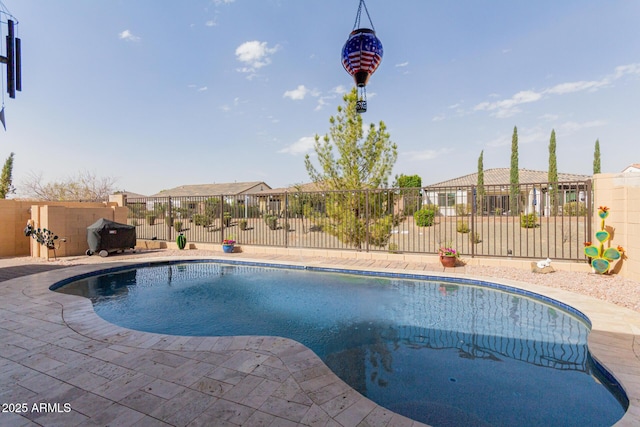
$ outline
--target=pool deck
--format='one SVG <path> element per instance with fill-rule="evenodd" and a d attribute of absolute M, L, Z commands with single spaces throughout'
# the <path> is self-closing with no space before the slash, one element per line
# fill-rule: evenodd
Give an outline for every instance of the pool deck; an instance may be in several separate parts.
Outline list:
<path fill-rule="evenodd" d="M 0 404 L 27 403 L 27 411 L 19 414 L 12 406 L 9 412 L 0 412 L 0 425 L 7 426 L 326 426 L 424 426 L 383 408 L 356 392 L 331 372 L 312 351 L 292 340 L 275 337 L 186 337 L 139 332 L 119 327 L 98 318 L 87 298 L 51 292 L 48 286 L 66 278 L 111 267 L 170 260 L 175 258 L 141 258 L 132 260 L 61 267 L 17 266 L 0 269 Z M 640 313 L 589 297 L 557 289 L 518 282 L 484 279 L 541 294 L 574 307 L 588 316 L 593 325 L 588 344 L 593 356 L 608 368 L 623 386 L 630 400 L 629 410 L 616 426 L 640 426 L 640 345 L 636 339 L 640 334 Z M 415 274 L 434 273 L 408 269 L 406 265 L 362 260 L 305 260 L 290 256 L 258 257 L 241 254 L 232 260 Z M 450 268 L 437 276 L 463 277 Z M 34 403 L 50 404 L 42 408 Z"/>

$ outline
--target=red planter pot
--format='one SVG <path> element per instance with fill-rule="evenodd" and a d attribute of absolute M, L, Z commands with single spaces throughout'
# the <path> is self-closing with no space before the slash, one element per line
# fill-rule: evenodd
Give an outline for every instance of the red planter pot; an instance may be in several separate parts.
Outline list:
<path fill-rule="evenodd" d="M 455 267 L 457 259 L 455 256 L 448 256 L 440 255 L 440 259 L 441 263 L 444 267 Z"/>

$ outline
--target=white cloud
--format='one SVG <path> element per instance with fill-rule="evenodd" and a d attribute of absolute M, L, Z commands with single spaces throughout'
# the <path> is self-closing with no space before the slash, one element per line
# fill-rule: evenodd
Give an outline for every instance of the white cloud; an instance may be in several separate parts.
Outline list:
<path fill-rule="evenodd" d="M 287 147 L 277 152 L 282 153 L 286 153 L 290 154 L 295 155 L 305 154 L 313 150 L 315 142 L 315 137 L 311 136 L 311 137 L 307 136 L 301 138 L 297 141 Z"/>
<path fill-rule="evenodd" d="M 607 122 L 603 120 L 594 120 L 581 123 L 573 122 L 566 122 L 562 124 L 556 129 L 557 133 L 564 135 L 568 135 L 579 131 L 583 129 L 605 126 Z"/>
<path fill-rule="evenodd" d="M 335 87 L 330 91 L 333 93 L 340 95 L 346 93 L 347 90 L 346 89 L 343 85 L 340 85 Z"/>
<path fill-rule="evenodd" d="M 217 25 L 217 24 L 216 20 L 210 20 L 206 21 L 205 25 L 208 27 L 218 26 Z"/>
<path fill-rule="evenodd" d="M 271 55 L 279 50 L 279 46 L 269 48 L 266 42 L 255 41 L 249 41 L 242 44 L 236 49 L 235 53 L 238 60 L 247 66 L 238 69 L 238 71 L 245 73 L 252 73 L 261 68 L 271 63 Z"/>
<path fill-rule="evenodd" d="M 141 40 L 141 38 L 135 35 L 129 30 L 128 29 L 119 33 L 119 38 L 123 40 L 134 42 L 137 42 Z"/>
<path fill-rule="evenodd" d="M 564 83 L 556 85 L 549 89 L 544 92 L 554 94 L 564 94 L 577 92 L 585 90 L 597 90 L 598 88 L 606 86 L 610 84 L 609 80 L 610 79 L 606 78 L 599 81 L 584 81 Z"/>
<path fill-rule="evenodd" d="M 548 121 L 554 121 L 558 119 L 559 117 L 558 115 L 546 113 L 539 117 L 540 119 Z"/>
<path fill-rule="evenodd" d="M 208 87 L 206 86 L 204 86 L 197 89 L 198 92 L 203 92 L 208 90 Z"/>
<path fill-rule="evenodd" d="M 522 111 L 516 106 L 524 104 L 538 101 L 548 96 L 569 94 L 584 91 L 595 91 L 605 87 L 612 86 L 615 81 L 627 75 L 640 75 L 640 63 L 634 63 L 616 67 L 613 73 L 598 80 L 567 82 L 558 84 L 546 89 L 539 91 L 528 90 L 518 92 L 510 98 L 491 102 L 483 102 L 476 105 L 473 109 L 475 111 L 491 111 L 493 116 L 500 118 L 504 118 L 512 116 Z M 497 97 L 492 93 L 491 98 Z"/>
<path fill-rule="evenodd" d="M 317 106 L 315 107 L 314 111 L 318 111 L 322 110 L 325 106 L 329 105 L 329 103 L 325 101 L 328 99 L 332 99 L 335 97 L 320 97 L 318 100 Z"/>
<path fill-rule="evenodd" d="M 234 0 L 213 0 L 213 3 L 216 5 L 226 4 L 230 4 L 236 1 Z"/>
<path fill-rule="evenodd" d="M 537 144 L 541 147 L 547 147 L 550 138 L 551 130 L 543 129 L 539 127 L 532 128 L 518 128 L 518 146 L 532 144 Z M 493 148 L 498 147 L 511 146 L 513 133 L 503 133 L 503 134 L 486 143 L 485 146 Z M 542 148 L 542 150 L 546 150 L 546 148 Z"/>
<path fill-rule="evenodd" d="M 293 100 L 303 100 L 308 93 L 309 93 L 309 89 L 308 89 L 303 85 L 299 85 L 296 89 L 288 91 L 285 92 L 283 96 L 289 98 Z"/>
<path fill-rule="evenodd" d="M 615 71 L 614 78 L 620 78 L 628 74 L 636 74 L 640 75 L 640 63 L 633 63 L 635 64 L 630 64 L 616 67 Z"/>
<path fill-rule="evenodd" d="M 407 62 L 400 63 L 395 65 L 395 67 L 405 67 L 409 65 L 409 64 L 408 60 Z"/>
<path fill-rule="evenodd" d="M 537 101 L 542 98 L 542 94 L 540 93 L 528 90 L 519 92 L 514 95 L 509 99 L 501 100 L 493 102 L 484 102 L 479 104 L 474 107 L 474 111 L 483 110 L 489 111 L 500 110 L 499 112 L 505 110 L 510 110 L 521 104 L 533 102 Z"/>
<path fill-rule="evenodd" d="M 419 161 L 432 160 L 443 155 L 451 153 L 454 150 L 450 148 L 442 148 L 437 150 L 431 149 L 424 150 L 418 151 L 408 151 L 400 154 L 403 156 L 409 157 L 411 161 Z"/>

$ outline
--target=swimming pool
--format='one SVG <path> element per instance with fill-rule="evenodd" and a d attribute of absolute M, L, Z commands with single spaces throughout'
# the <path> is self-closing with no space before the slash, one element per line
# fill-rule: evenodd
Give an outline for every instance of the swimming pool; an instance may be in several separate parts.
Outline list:
<path fill-rule="evenodd" d="M 588 328 L 584 320 L 564 307 L 550 305 L 521 294 L 508 293 L 469 281 L 441 282 L 402 277 L 374 277 L 319 273 L 312 271 L 203 263 L 187 263 L 141 268 L 86 278 L 65 286 L 58 290 L 91 298 L 97 313 L 107 320 L 122 326 L 145 331 L 184 335 L 279 335 L 295 339 L 315 351 L 332 370 L 358 391 L 385 407 L 420 421 L 436 425 L 611 425 L 622 416 L 626 407 L 623 396 L 616 396 L 601 384 L 609 381 L 593 363 L 586 348 Z"/>

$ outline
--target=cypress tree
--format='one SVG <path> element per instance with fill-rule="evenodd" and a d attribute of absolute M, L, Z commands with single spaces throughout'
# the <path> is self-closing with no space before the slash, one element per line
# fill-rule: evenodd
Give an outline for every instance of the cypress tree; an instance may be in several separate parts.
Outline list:
<path fill-rule="evenodd" d="M 5 199 L 7 195 L 16 192 L 12 184 L 12 174 L 14 154 L 13 151 L 6 160 L 1 172 L 0 179 L 0 199 Z"/>
<path fill-rule="evenodd" d="M 485 192 L 484 187 L 484 177 L 483 156 L 483 152 L 482 150 L 478 160 L 477 184 L 477 202 L 476 200 L 477 209 L 482 213 L 483 200 Z"/>
<path fill-rule="evenodd" d="M 550 139 L 549 148 L 549 157 L 548 176 L 548 180 L 550 188 L 549 192 L 551 200 L 552 215 L 557 215 L 558 205 L 557 195 L 558 193 L 557 183 L 558 181 L 557 162 L 556 151 L 556 139 L 555 130 L 552 130 Z"/>
<path fill-rule="evenodd" d="M 519 213 L 519 177 L 518 154 L 518 142 L 517 127 L 514 126 L 513 136 L 512 137 L 511 158 L 510 181 L 510 210 L 512 215 L 515 215 Z"/>
<path fill-rule="evenodd" d="M 597 139 L 595 143 L 594 157 L 593 164 L 593 174 L 597 174 L 601 173 L 601 167 L 600 148 L 599 139 Z"/>

